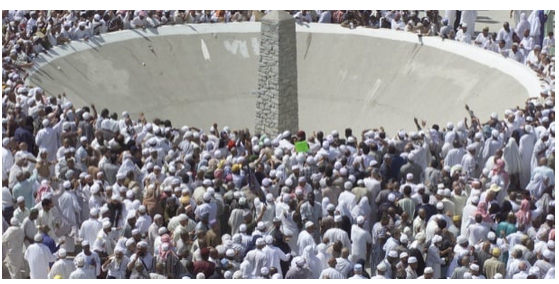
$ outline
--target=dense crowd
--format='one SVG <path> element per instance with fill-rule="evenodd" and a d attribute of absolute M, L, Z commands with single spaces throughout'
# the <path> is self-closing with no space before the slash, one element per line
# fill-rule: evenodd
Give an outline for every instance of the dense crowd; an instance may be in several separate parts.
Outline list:
<path fill-rule="evenodd" d="M 177 126 L 162 118 L 131 117 L 126 110 L 119 115 L 104 107 L 99 113 L 94 105 L 77 107 L 63 94 L 47 94 L 39 87 L 26 84 L 26 68 L 32 66 L 34 57 L 54 46 L 128 28 L 153 28 L 169 24 L 247 21 L 258 21 L 266 13 L 259 11 L 3 11 L 2 80 L 2 266 L 11 278 L 117 279 L 216 278 L 342 279 L 347 278 L 435 279 L 440 278 L 463 279 L 555 279 L 554 120 L 555 77 L 553 33 L 544 39 L 522 29 L 526 16 L 521 14 L 514 30 L 523 34 L 517 47 L 525 51 L 530 40 L 534 47 L 526 56 L 526 65 L 542 78 L 540 97 L 528 98 L 522 107 L 498 106 L 488 118 L 479 117 L 466 105 L 467 120 L 437 125 L 415 119 L 416 128 L 388 135 L 381 126 L 356 132 L 347 127 L 342 135 L 336 130 L 287 131 L 270 136 L 245 129 L 233 130 L 226 126 Z M 433 10 L 420 20 L 418 11 L 292 11 L 299 22 L 338 23 L 351 28 L 358 26 L 399 29 L 465 41 L 474 37 L 469 20 L 475 11 L 447 12 L 455 18 L 442 18 Z M 514 38 L 500 37 L 495 37 L 514 50 Z M 478 37 L 475 45 L 492 46 Z"/>

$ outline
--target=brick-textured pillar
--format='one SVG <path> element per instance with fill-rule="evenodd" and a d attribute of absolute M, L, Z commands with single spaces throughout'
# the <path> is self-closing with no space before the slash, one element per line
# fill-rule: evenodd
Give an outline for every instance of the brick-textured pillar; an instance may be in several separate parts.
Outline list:
<path fill-rule="evenodd" d="M 298 96 L 297 73 L 297 55 L 296 42 L 295 19 L 285 11 L 272 11 L 261 19 L 261 33 L 260 56 L 258 75 L 258 93 L 256 107 L 256 118 L 255 131 L 270 136 L 274 136 L 288 129 L 294 134 L 298 129 Z"/>

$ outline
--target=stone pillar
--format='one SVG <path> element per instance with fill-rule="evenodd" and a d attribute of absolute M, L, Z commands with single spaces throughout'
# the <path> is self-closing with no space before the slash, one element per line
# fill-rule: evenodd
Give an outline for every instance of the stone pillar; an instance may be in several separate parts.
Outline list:
<path fill-rule="evenodd" d="M 258 93 L 256 107 L 255 131 L 270 136 L 274 136 L 286 130 L 296 133 L 298 129 L 298 96 L 297 73 L 297 53 L 296 42 L 295 19 L 285 11 L 272 11 L 261 19 L 261 33 L 260 56 L 258 75 Z"/>

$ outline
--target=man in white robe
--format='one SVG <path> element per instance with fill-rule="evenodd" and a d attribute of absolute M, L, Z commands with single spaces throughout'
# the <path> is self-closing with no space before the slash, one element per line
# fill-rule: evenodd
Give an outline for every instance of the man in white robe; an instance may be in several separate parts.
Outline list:
<path fill-rule="evenodd" d="M 67 238 L 65 245 L 66 250 L 70 252 L 74 252 L 75 247 L 73 235 L 74 237 L 78 230 L 78 225 L 79 217 L 81 214 L 81 208 L 79 204 L 75 194 L 71 192 L 72 186 L 70 181 L 65 181 L 61 190 L 62 193 L 58 199 L 58 206 L 61 211 L 62 223 L 65 228 L 65 231 L 68 231 L 70 238 Z"/>
<path fill-rule="evenodd" d="M 30 245 L 25 252 L 24 259 L 28 262 L 30 271 L 30 279 L 48 279 L 49 263 L 53 262 L 56 260 L 54 256 L 50 251 L 48 247 L 42 243 L 43 238 L 41 234 L 37 234 L 34 238 L 35 243 Z"/>
<path fill-rule="evenodd" d="M 521 160 L 520 183 L 520 187 L 524 189 L 529 182 L 530 180 L 531 169 L 532 170 L 531 166 L 532 156 L 534 151 L 534 147 L 537 140 L 537 138 L 533 130 L 532 126 L 526 125 L 524 129 L 526 133 L 522 135 L 519 141 L 519 149 Z"/>
<path fill-rule="evenodd" d="M 329 243 L 332 244 L 336 242 L 337 241 L 341 241 L 344 247 L 347 247 L 351 249 L 351 243 L 351 242 L 348 236 L 347 232 L 341 229 L 342 218 L 339 214 L 334 217 L 335 224 L 336 222 L 336 226 L 337 227 L 328 229 L 324 234 L 323 239 L 328 238 L 329 239 Z"/>
<path fill-rule="evenodd" d="M 356 262 L 361 259 L 368 261 L 368 254 L 371 250 L 372 246 L 372 237 L 369 231 L 365 230 L 363 227 L 365 223 L 365 219 L 364 216 L 359 216 L 356 218 L 357 224 L 352 225 L 351 234 L 352 246 L 351 250 L 353 252 L 350 258 L 351 261 Z"/>
<path fill-rule="evenodd" d="M 298 255 L 302 255 L 305 247 L 309 245 L 314 246 L 316 246 L 316 244 L 313 237 L 313 232 L 314 232 L 316 228 L 315 224 L 311 221 L 307 221 L 305 224 L 305 230 L 302 230 L 299 234 L 299 235 L 297 239 L 297 247 L 299 248 Z"/>
<path fill-rule="evenodd" d="M 82 223 L 79 232 L 79 241 L 86 241 L 89 243 L 94 243 L 98 233 L 102 228 L 102 223 L 98 220 L 99 210 L 95 208 L 90 209 L 90 218 Z"/>
<path fill-rule="evenodd" d="M 469 36 L 470 40 L 474 34 L 475 28 L 475 22 L 477 18 L 478 12 L 477 14 L 477 10 L 463 10 L 461 14 L 461 19 L 460 23 L 463 24 L 467 24 L 468 28 L 466 32 L 465 33 Z"/>
<path fill-rule="evenodd" d="M 100 259 L 97 253 L 90 250 L 90 244 L 86 241 L 82 241 L 81 245 L 82 247 L 82 252 L 79 253 L 74 260 L 74 263 L 79 271 L 80 265 L 80 259 L 84 259 L 84 263 L 82 266 L 83 271 L 85 271 L 88 279 L 95 279 L 100 274 L 101 270 L 101 266 Z"/>
<path fill-rule="evenodd" d="M 265 242 L 263 238 L 258 238 L 256 241 L 256 249 L 249 251 L 246 256 L 244 260 L 250 262 L 249 275 L 253 278 L 261 276 L 261 271 L 262 267 L 268 267 L 268 260 L 265 253 L 261 250 L 265 247 Z"/>
<path fill-rule="evenodd" d="M 58 259 L 52 266 L 48 274 L 48 279 L 52 279 L 56 276 L 58 275 L 63 279 L 69 279 L 71 273 L 76 270 L 76 268 L 72 260 L 67 259 L 67 253 L 65 249 L 60 249 L 58 252 Z"/>
<path fill-rule="evenodd" d="M 47 158 L 49 162 L 56 160 L 56 154 L 59 147 L 60 123 L 54 126 L 56 127 L 51 127 L 49 119 L 45 118 L 42 122 L 44 128 L 38 131 L 35 138 L 35 142 L 38 148 L 43 148 L 47 149 L 48 154 Z"/>
<path fill-rule="evenodd" d="M 290 254 L 285 254 L 282 250 L 275 246 L 273 246 L 273 238 L 270 234 L 264 237 L 266 245 L 262 250 L 266 256 L 267 261 L 268 259 L 267 266 L 268 268 L 275 267 L 281 275 L 283 275 L 281 267 L 281 261 L 288 261 L 290 257 Z"/>
<path fill-rule="evenodd" d="M 76 257 L 75 261 L 76 265 L 76 270 L 75 270 L 70 274 L 69 279 L 95 279 L 95 277 L 92 277 L 90 273 L 84 268 L 86 264 L 86 260 L 82 257 Z"/>
<path fill-rule="evenodd" d="M 22 228 L 20 228 L 20 223 L 15 217 L 10 220 L 10 226 L 2 236 L 3 259 L 10 275 L 11 279 L 21 279 L 21 273 L 20 273 L 24 263 L 23 260 L 23 249 L 24 233 Z"/>

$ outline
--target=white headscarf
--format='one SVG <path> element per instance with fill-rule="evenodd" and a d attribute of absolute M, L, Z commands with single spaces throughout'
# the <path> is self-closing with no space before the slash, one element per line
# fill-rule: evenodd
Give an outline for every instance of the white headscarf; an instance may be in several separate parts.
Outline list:
<path fill-rule="evenodd" d="M 534 176 L 534 177 L 526 187 L 526 188 L 530 193 L 532 195 L 537 199 L 539 199 L 542 195 L 547 186 L 545 184 L 544 180 L 544 176 L 538 173 L 537 172 Z"/>
<path fill-rule="evenodd" d="M 320 259 L 315 255 L 315 250 L 313 245 L 307 245 L 304 249 L 302 256 L 305 259 L 308 266 L 312 272 L 311 279 L 318 279 L 322 270 L 322 263 Z"/>
<path fill-rule="evenodd" d="M 522 162 L 519 149 L 515 139 L 511 137 L 508 142 L 504 149 L 503 158 L 505 161 L 505 171 L 510 175 L 520 173 L 522 168 Z"/>

